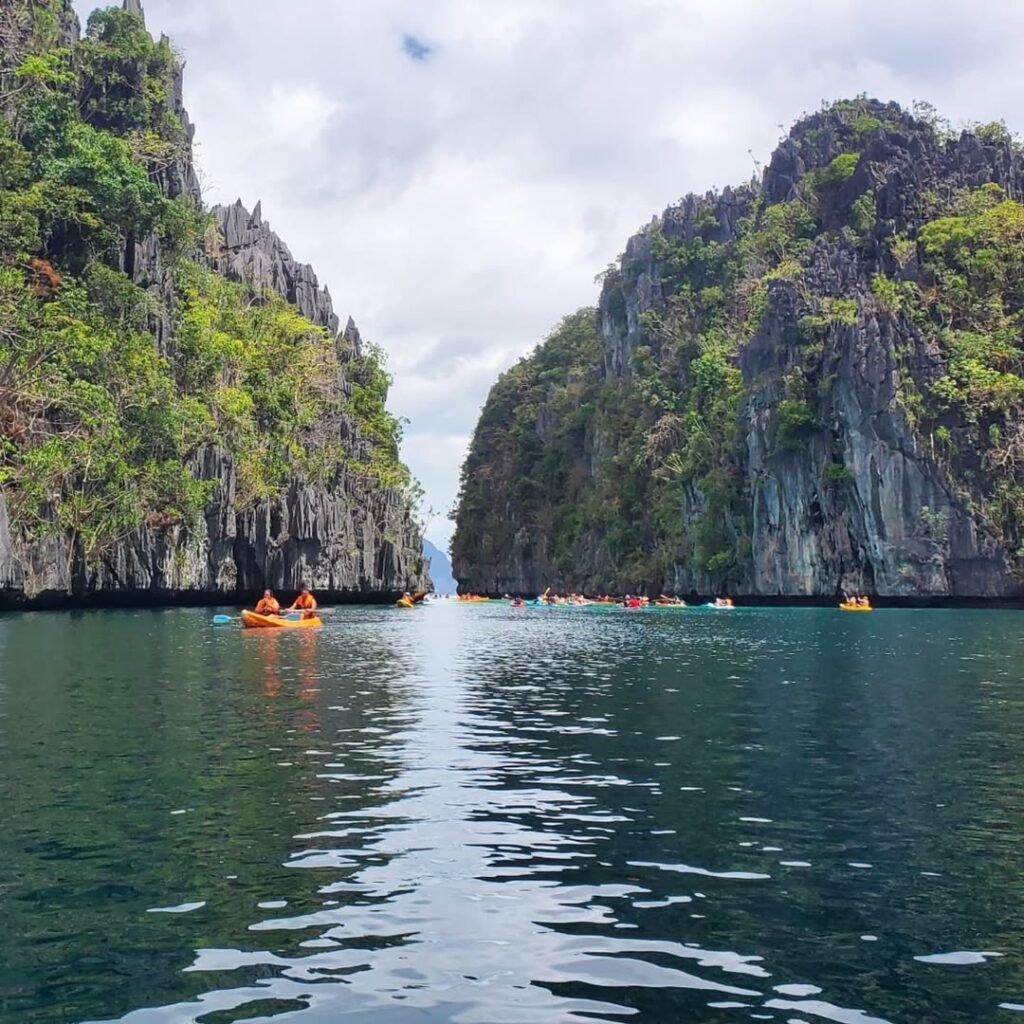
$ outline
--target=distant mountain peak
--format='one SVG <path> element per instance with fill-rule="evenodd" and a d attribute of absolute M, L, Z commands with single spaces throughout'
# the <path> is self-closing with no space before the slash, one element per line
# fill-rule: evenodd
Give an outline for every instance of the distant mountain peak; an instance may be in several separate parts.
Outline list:
<path fill-rule="evenodd" d="M 428 540 L 424 539 L 423 546 L 424 557 L 430 562 L 428 573 L 433 583 L 435 593 L 442 594 L 454 594 L 457 589 L 457 582 L 454 578 L 450 561 L 447 555 Z"/>

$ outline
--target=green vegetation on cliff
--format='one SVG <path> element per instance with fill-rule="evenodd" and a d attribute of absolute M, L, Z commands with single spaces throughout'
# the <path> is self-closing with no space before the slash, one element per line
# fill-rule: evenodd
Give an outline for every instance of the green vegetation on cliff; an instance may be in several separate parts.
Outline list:
<path fill-rule="evenodd" d="M 821 536 L 837 575 L 868 586 L 883 573 L 896 577 L 892 587 L 937 586 L 930 577 L 943 544 L 948 561 L 1019 559 L 1024 536 L 1024 207 L 1017 189 L 1024 163 L 1020 149 L 1001 125 L 981 125 L 955 138 L 928 107 L 909 115 L 894 105 L 861 99 L 837 103 L 801 121 L 776 154 L 761 183 L 685 199 L 631 240 L 623 257 L 604 274 L 600 307 L 569 318 L 534 354 L 508 371 L 491 391 L 464 470 L 454 546 L 456 573 L 472 589 L 530 589 L 544 579 L 597 589 L 742 588 L 776 571 L 779 532 Z M 904 508 L 894 474 L 889 509 L 861 463 L 879 443 L 897 459 L 921 451 L 911 470 L 922 492 L 949 505 L 941 517 L 971 519 L 973 532 L 960 553 L 934 524 L 936 509 Z M 861 419 L 863 408 L 886 400 L 879 428 Z M 788 491 L 766 502 L 764 485 L 789 478 Z"/>
<path fill-rule="evenodd" d="M 584 524 L 584 517 L 601 515 L 590 498 L 587 467 L 577 464 L 598 391 L 593 367 L 600 358 L 595 309 L 586 309 L 566 318 L 530 359 L 523 359 L 498 380 L 478 424 L 475 443 L 463 470 L 462 508 L 469 536 L 476 525 L 487 523 L 491 509 L 501 502 L 515 508 L 522 522 L 541 522 L 554 512 L 558 520 L 544 524 L 555 539 L 556 559 L 568 562 Z M 481 534 L 468 542 L 485 545 L 488 539 Z M 520 471 L 527 464 L 533 468 L 529 474 Z"/>
<path fill-rule="evenodd" d="M 92 555 L 141 524 L 191 523 L 203 511 L 211 484 L 198 481 L 189 466 L 205 445 L 223 445 L 235 455 L 240 507 L 277 493 L 291 477 L 327 482 L 341 465 L 367 480 L 369 486 L 409 487 L 409 476 L 398 457 L 399 425 L 385 408 L 389 380 L 377 350 L 356 353 L 273 294 L 256 295 L 210 271 L 206 257 L 219 245 L 213 221 L 187 189 L 168 184 L 174 167 L 188 159 L 189 133 L 172 100 L 177 59 L 166 41 L 155 42 L 137 15 L 114 9 L 93 13 L 83 38 L 62 47 L 59 32 L 68 9 L 57 0 L 14 0 L 0 20 L 0 479 L 16 529 L 30 537 L 58 531 L 78 537 Z M 143 244 L 156 249 L 165 280 L 136 283 L 135 256 Z M 360 443 L 343 443 L 339 422 L 352 423 Z"/>

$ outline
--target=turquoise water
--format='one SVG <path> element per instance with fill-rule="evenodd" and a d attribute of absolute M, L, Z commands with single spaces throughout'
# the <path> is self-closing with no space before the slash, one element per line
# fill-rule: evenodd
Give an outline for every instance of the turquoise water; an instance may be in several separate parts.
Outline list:
<path fill-rule="evenodd" d="M 198 611 L 25 615 L 0 618 L 0 1023 L 117 1021 L 133 1024 L 229 1024 L 233 1021 L 516 1024 L 593 1020 L 820 1023 L 1024 1021 L 1024 619 L 1012 612 L 755 610 L 655 613 L 550 611 L 444 604 L 412 610 L 356 609 L 330 612 L 322 632 L 245 634 Z"/>

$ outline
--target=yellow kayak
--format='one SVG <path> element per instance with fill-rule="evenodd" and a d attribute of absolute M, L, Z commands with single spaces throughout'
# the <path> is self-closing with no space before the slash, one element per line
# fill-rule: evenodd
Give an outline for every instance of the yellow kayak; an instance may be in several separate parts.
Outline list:
<path fill-rule="evenodd" d="M 400 608 L 413 608 L 415 603 L 412 598 L 403 598 L 396 601 L 396 606 Z"/>
<path fill-rule="evenodd" d="M 314 628 L 322 625 L 322 621 L 317 617 L 293 620 L 276 615 L 264 616 L 251 611 L 242 611 L 241 616 L 243 626 L 250 629 L 271 628 L 283 628 L 287 629 L 302 628 Z"/>
<path fill-rule="evenodd" d="M 852 604 L 843 602 L 839 604 L 840 610 L 854 612 L 869 612 L 874 610 L 871 606 L 864 606 L 857 604 Z"/>

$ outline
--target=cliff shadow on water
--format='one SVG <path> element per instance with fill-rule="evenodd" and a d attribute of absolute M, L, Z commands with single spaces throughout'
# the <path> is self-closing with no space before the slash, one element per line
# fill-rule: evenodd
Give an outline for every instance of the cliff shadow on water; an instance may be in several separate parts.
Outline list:
<path fill-rule="evenodd" d="M 902 603 L 990 600 L 1015 604 L 1024 594 L 1024 153 L 1003 124 L 977 124 L 957 133 L 925 104 L 912 111 L 861 97 L 836 103 L 800 120 L 773 155 L 759 182 L 683 199 L 640 231 L 603 275 L 598 306 L 570 315 L 536 351 L 507 371 L 491 389 L 464 468 L 453 549 L 455 574 L 466 591 L 536 593 L 550 585 L 562 591 L 746 595 L 750 600 L 832 600 L 845 591 Z"/>
<path fill-rule="evenodd" d="M 18 213 L 0 218 L 0 605 L 216 603 L 268 587 L 294 591 L 304 582 L 332 599 L 383 600 L 426 584 L 420 528 L 413 514 L 419 491 L 399 457 L 401 426 L 386 406 L 390 381 L 381 350 L 365 343 L 351 318 L 342 331 L 329 293 L 264 220 L 260 205 L 205 208 L 193 162 L 193 128 L 183 105 L 182 63 L 166 39 L 154 40 L 146 29 L 139 0 L 91 15 L 84 33 L 67 0 L 11 0 L 0 19 L 0 209 Z"/>

